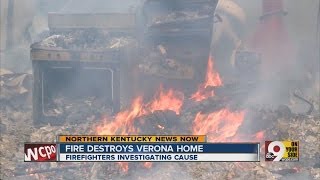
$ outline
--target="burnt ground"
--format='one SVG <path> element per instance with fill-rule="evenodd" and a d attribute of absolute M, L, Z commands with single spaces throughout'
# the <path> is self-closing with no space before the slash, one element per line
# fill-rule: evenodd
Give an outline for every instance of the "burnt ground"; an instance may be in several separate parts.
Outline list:
<path fill-rule="evenodd" d="M 30 90 L 28 84 L 30 75 L 18 74 L 2 75 L 1 110 L 1 143 L 0 147 L 1 167 L 1 179 L 182 179 L 292 179 L 320 179 L 320 153 L 319 155 L 320 122 L 319 115 L 316 114 L 317 108 L 312 115 L 296 114 L 285 108 L 271 109 L 263 106 L 250 109 L 251 116 L 247 116 L 239 131 L 243 134 L 252 134 L 263 129 L 265 136 L 260 140 L 263 145 L 263 140 L 274 140 L 291 139 L 300 141 L 300 162 L 288 162 L 270 163 L 264 161 L 263 152 L 263 148 L 261 155 L 261 162 L 255 163 L 154 163 L 150 169 L 144 168 L 141 163 L 129 163 L 129 172 L 123 172 L 117 163 L 27 163 L 23 162 L 23 144 L 26 142 L 52 142 L 57 134 L 94 134 L 94 127 L 101 123 L 99 112 L 95 112 L 94 103 L 90 103 L 86 100 L 81 106 L 81 102 L 73 103 L 73 107 L 83 114 L 77 116 L 78 122 L 73 121 L 74 117 L 70 113 L 65 123 L 59 126 L 45 125 L 38 127 L 34 126 L 32 120 L 32 110 Z M 181 124 L 186 124 L 185 128 L 188 129 L 188 124 L 194 119 L 194 114 L 191 112 L 183 112 L 180 118 Z M 255 125 L 248 129 L 248 124 L 252 124 L 252 120 L 256 121 Z M 210 100 L 201 106 L 203 107 L 210 106 Z M 91 109 L 85 108 L 83 104 L 90 105 Z M 174 128 L 165 133 L 175 132 Z M 212 105 L 217 104 L 212 99 Z M 146 120 L 152 117 L 144 117 Z M 320 102 L 314 101 L 315 105 Z"/>

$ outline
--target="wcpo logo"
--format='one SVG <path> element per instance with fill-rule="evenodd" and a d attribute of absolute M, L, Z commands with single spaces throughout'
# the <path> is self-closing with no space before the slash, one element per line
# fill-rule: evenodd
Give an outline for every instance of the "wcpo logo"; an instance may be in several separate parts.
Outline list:
<path fill-rule="evenodd" d="M 56 144 L 51 144 L 47 143 L 49 144 L 25 144 L 24 147 L 24 155 L 25 153 L 24 161 L 27 162 L 41 162 L 56 161 Z"/>
<path fill-rule="evenodd" d="M 265 141 L 265 161 L 287 161 L 285 162 L 292 161 L 299 161 L 299 141 Z"/>

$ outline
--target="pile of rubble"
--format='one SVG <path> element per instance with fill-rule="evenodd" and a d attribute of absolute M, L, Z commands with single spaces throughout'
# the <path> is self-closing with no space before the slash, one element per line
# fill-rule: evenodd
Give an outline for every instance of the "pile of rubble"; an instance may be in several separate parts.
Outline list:
<path fill-rule="evenodd" d="M 211 16 L 214 11 L 216 3 L 215 1 L 194 1 L 190 0 L 192 1 L 182 1 L 184 2 L 172 1 L 168 2 L 164 1 L 160 6 L 167 6 L 171 7 L 167 9 L 166 10 L 172 11 L 163 15 L 159 15 L 153 18 L 152 19 L 150 25 L 156 25 L 170 23 L 174 23 L 196 21 L 202 18 L 206 18 L 210 16 Z M 180 6 L 177 5 L 179 4 Z"/>
<path fill-rule="evenodd" d="M 208 18 L 210 13 L 209 8 L 207 9 L 202 10 L 204 11 L 198 11 L 196 12 L 192 11 L 186 12 L 188 11 L 176 11 L 169 14 L 168 15 L 154 18 L 152 22 L 152 25 L 159 24 L 169 23 L 173 22 L 190 21 L 195 21 L 202 18 Z"/>
<path fill-rule="evenodd" d="M 112 112 L 112 105 L 105 103 L 111 101 L 107 101 L 102 98 L 94 97 L 95 96 L 90 97 L 74 98 L 63 96 L 59 96 L 54 98 L 53 98 L 52 102 L 47 104 L 44 112 L 45 116 L 58 118 L 63 120 L 62 122 L 73 124 L 80 124 L 93 121 L 105 115 L 110 115 Z"/>
<path fill-rule="evenodd" d="M 155 49 L 151 50 L 150 53 L 143 58 L 143 62 L 138 65 L 140 72 L 146 74 L 160 77 L 180 79 L 192 79 L 194 76 L 194 70 L 191 65 L 180 61 L 170 57 L 167 52 L 167 48 L 162 45 L 158 45 Z"/>
<path fill-rule="evenodd" d="M 23 143 L 29 141 L 29 138 L 32 131 L 31 121 L 32 117 L 31 96 L 31 88 L 32 78 L 31 74 L 26 73 L 20 74 L 14 73 L 8 70 L 4 69 L 0 69 L 0 130 L 1 136 L 0 151 L 1 175 L 0 179 L 5 179 L 4 177 L 12 175 L 15 170 L 17 163 L 22 162 L 23 152 Z"/>
<path fill-rule="evenodd" d="M 60 178 L 65 179 L 70 178 L 70 173 L 74 174 L 73 178 L 78 174 L 80 179 L 84 177 L 82 173 L 92 167 L 86 164 L 76 163 L 23 163 L 24 154 L 23 149 L 25 142 L 51 142 L 55 141 L 57 135 L 62 134 L 94 134 L 93 123 L 100 121 L 102 115 L 109 114 L 110 110 L 109 106 L 103 103 L 103 100 L 95 97 L 89 97 L 82 99 L 69 99 L 65 97 L 56 97 L 53 101 L 53 109 L 49 109 L 49 114 L 57 116 L 61 115 L 66 122 L 60 126 L 52 126 L 49 124 L 41 128 L 34 126 L 32 118 L 32 77 L 31 73 L 15 73 L 5 69 L 0 69 L 1 90 L 0 93 L 0 115 L 1 119 L 0 126 L 1 137 L 0 150 L 1 174 L 0 179 L 6 179 L 14 177 L 14 179 L 38 179 L 52 177 L 58 177 L 57 172 L 65 172 L 59 175 Z"/>
<path fill-rule="evenodd" d="M 53 48 L 73 50 L 82 50 L 84 49 L 97 51 L 101 50 L 112 49 L 118 49 L 127 46 L 136 46 L 136 40 L 129 36 L 121 36 L 119 37 L 111 36 L 107 31 L 95 29 L 90 29 L 88 30 L 81 30 L 75 31 L 68 33 L 52 35 L 40 42 L 33 44 L 31 48 Z"/>
<path fill-rule="evenodd" d="M 14 73 L 6 69 L 0 69 L 0 75 L 1 79 L 0 84 L 1 88 L 0 101 L 8 103 L 13 100 L 19 98 L 30 95 L 31 84 L 32 82 L 32 77 L 31 73 Z"/>

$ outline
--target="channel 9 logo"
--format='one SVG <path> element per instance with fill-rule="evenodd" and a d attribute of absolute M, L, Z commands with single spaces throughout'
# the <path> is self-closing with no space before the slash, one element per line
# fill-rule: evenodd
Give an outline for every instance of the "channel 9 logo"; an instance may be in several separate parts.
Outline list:
<path fill-rule="evenodd" d="M 292 161 L 299 161 L 299 141 L 265 141 L 265 161 L 287 161 L 285 162 Z"/>

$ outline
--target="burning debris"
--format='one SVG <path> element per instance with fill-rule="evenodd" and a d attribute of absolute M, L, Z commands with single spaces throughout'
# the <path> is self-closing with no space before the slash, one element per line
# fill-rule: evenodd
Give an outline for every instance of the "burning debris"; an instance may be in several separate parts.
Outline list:
<path fill-rule="evenodd" d="M 228 141 L 232 142 L 245 141 L 260 141 L 277 138 L 298 140 L 304 144 L 316 144 L 319 137 L 319 117 L 313 115 L 299 116 L 281 107 L 274 111 L 267 108 L 244 110 L 235 102 L 238 98 L 230 98 L 230 93 L 226 93 L 227 89 L 235 90 L 231 86 L 222 82 L 218 73 L 214 71 L 213 59 L 210 58 L 205 82 L 200 87 L 210 91 L 214 90 L 215 93 L 209 94 L 199 101 L 189 97 L 185 97 L 184 93 L 171 89 L 167 90 L 161 87 L 151 100 L 145 103 L 142 96 L 135 99 L 130 107 L 122 111 L 113 117 L 109 114 L 104 116 L 102 125 L 97 118 L 104 110 L 98 99 L 91 97 L 85 100 L 78 98 L 79 102 L 61 97 L 55 99 L 55 113 L 67 114 L 71 117 L 72 112 L 78 112 L 83 118 L 88 117 L 82 122 L 72 126 L 75 122 L 70 120 L 62 126 L 47 126 L 37 129 L 30 128 L 28 133 L 21 133 L 26 129 L 9 126 L 5 133 L 20 133 L 23 138 L 18 141 L 9 142 L 35 141 L 53 141 L 58 134 L 113 134 L 117 135 L 138 134 L 207 134 L 209 141 L 215 142 Z M 100 171 L 106 169 L 110 178 L 115 177 L 130 178 L 138 176 L 143 179 L 149 179 L 141 176 L 140 172 L 134 170 L 143 167 L 145 172 L 148 176 L 167 177 L 175 176 L 173 172 L 169 172 L 168 168 L 183 168 L 187 177 L 198 178 L 201 171 L 212 172 L 206 175 L 200 174 L 203 178 L 207 177 L 248 178 L 264 178 L 273 179 L 303 172 L 312 177 L 319 177 L 319 168 L 317 162 L 316 145 L 301 148 L 301 156 L 303 163 L 298 173 L 294 169 L 295 164 L 288 164 L 270 167 L 262 163 L 250 163 L 250 168 L 240 163 L 225 163 L 221 164 L 207 163 L 200 163 L 196 164 L 191 163 L 175 164 L 143 163 L 99 163 L 81 165 L 82 170 L 88 172 L 89 177 L 106 177 L 105 171 Z M 49 164 L 41 167 L 37 164 L 32 165 L 33 170 L 21 174 L 22 170 L 30 167 L 15 166 L 20 160 L 17 155 L 14 165 L 9 163 L 7 176 L 15 175 L 20 177 L 36 175 L 46 177 L 60 169 L 54 164 Z M 248 122 L 248 114 L 251 114 L 255 112 L 254 120 L 259 120 L 255 126 L 253 131 L 243 131 L 244 127 Z M 65 174 L 62 170 L 59 176 L 64 177 L 72 172 L 76 177 L 77 173 L 81 174 L 75 164 L 69 164 Z M 10 146 L 19 147 L 23 144 L 8 143 L 11 136 L 6 134 L 7 143 L 2 143 L 1 152 L 6 152 L 6 149 L 15 149 Z M 160 175 L 154 169 L 167 167 L 162 171 L 170 173 Z M 8 162 L 10 153 L 4 153 L 4 162 Z M 8 105 L 1 108 L 7 113 L 11 113 Z M 31 128 L 31 116 L 26 120 Z M 250 171 L 250 173 L 242 173 L 244 168 Z M 259 123 L 260 119 L 268 124 Z M 22 116 L 10 116 L 17 119 Z M 81 105 L 85 110 L 79 110 Z"/>
<path fill-rule="evenodd" d="M 148 123 L 143 120 L 149 121 L 150 115 L 156 117 L 152 119 L 156 119 L 160 124 L 154 125 L 160 129 L 163 129 L 164 124 L 158 121 L 167 121 L 164 119 L 159 119 L 159 112 L 163 112 L 167 111 L 169 112 L 165 114 L 170 114 L 175 113 L 173 114 L 179 115 L 183 104 L 184 97 L 181 93 L 171 90 L 165 91 L 161 87 L 159 91 L 154 97 L 154 99 L 147 103 L 144 103 L 142 97 L 139 97 L 134 100 L 130 108 L 121 112 L 117 114 L 113 120 L 104 119 L 105 124 L 101 126 L 100 124 L 97 128 L 97 133 L 101 135 L 109 134 L 110 135 L 118 135 L 116 134 L 124 135 L 135 134 L 139 133 L 143 129 L 139 129 L 135 127 L 135 122 L 138 118 L 141 124 Z M 170 115 L 167 116 L 170 117 Z"/>
<path fill-rule="evenodd" d="M 184 109 L 181 110 L 186 113 L 181 113 L 180 117 L 175 118 L 179 121 L 183 121 L 184 124 L 187 124 L 186 127 L 192 127 L 192 129 L 185 129 L 185 132 L 190 133 L 190 131 L 194 134 L 207 134 L 209 141 L 215 142 L 228 141 L 232 142 L 245 141 L 262 141 L 266 138 L 265 135 L 270 133 L 266 131 L 257 131 L 249 133 L 243 132 L 241 131 L 243 123 L 245 125 L 245 115 L 249 112 L 242 110 L 231 110 L 227 108 L 232 100 L 227 102 L 225 98 L 219 97 L 224 94 L 218 93 L 219 96 L 214 96 L 214 94 L 204 98 L 203 100 L 195 101 L 189 98 L 190 103 L 198 103 L 209 102 L 209 106 L 213 106 L 209 111 L 206 106 L 201 106 L 196 110 L 194 110 L 194 114 L 187 113 Z M 164 132 L 152 130 L 154 132 L 159 132 L 163 134 L 169 130 L 167 129 L 175 129 L 175 125 L 169 125 L 165 123 L 160 125 L 158 121 L 154 121 L 154 116 L 158 116 L 160 112 L 165 118 L 167 113 L 162 107 L 161 111 L 157 111 L 153 113 L 144 113 L 146 112 L 143 107 L 148 107 L 143 105 L 141 97 L 138 101 L 134 101 L 130 111 L 123 111 L 126 116 L 122 117 L 124 125 L 118 124 L 111 127 L 109 124 L 102 126 L 110 128 L 117 126 L 114 130 L 112 134 L 121 127 L 131 127 L 128 129 L 120 131 L 120 134 L 143 133 L 147 132 L 144 128 L 153 129 L 153 127 L 147 124 L 154 123 L 160 129 L 165 129 Z M 270 120 L 271 122 L 275 122 L 279 119 L 287 117 L 294 117 L 284 115 L 282 105 L 278 110 L 274 111 L 267 110 L 266 113 L 254 118 L 261 119 Z M 219 77 L 219 73 L 212 72 L 212 69 L 208 68 L 207 75 L 206 85 L 211 86 L 219 85 L 224 86 L 220 78 L 213 78 L 215 77 Z M 129 164 L 125 163 L 121 163 L 120 166 L 123 170 L 135 174 L 129 168 Z M 177 101 L 175 104 L 173 100 L 170 106 L 179 105 L 179 107 L 187 108 L 182 101 Z M 279 170 L 271 171 L 263 168 L 258 171 L 263 170 L 265 176 L 269 173 L 270 177 L 273 177 L 273 173 Z M 275 117 L 265 119 L 266 114 L 270 114 Z M 273 129 L 280 125 L 276 123 L 269 129 Z M 237 174 L 230 173 L 225 176 L 237 176 Z M 135 117 L 127 121 L 125 117 Z M 97 132 L 103 132 L 98 125 L 98 127 Z M 222 105 L 213 108 L 215 103 Z M 135 112 L 133 116 L 128 114 L 128 112 Z M 109 133 L 101 133 L 104 134 L 110 134 L 110 131 L 106 131 Z M 292 114 L 291 110 L 286 112 Z M 290 136 L 284 139 L 291 139 Z M 222 103 L 217 103 L 219 99 Z M 263 174 L 261 173 L 256 176 L 260 176 Z M 140 122 L 142 116 L 143 122 Z M 213 59 L 209 59 L 209 65 L 211 60 Z M 279 137 L 279 133 L 277 133 L 277 137 Z M 234 107 L 231 109 L 238 109 Z M 207 112 L 205 114 L 201 111 Z M 131 122 L 129 124 L 124 122 Z M 161 104 L 160 100 L 157 101 Z M 278 123 L 282 122 L 281 119 Z M 270 135 L 269 138 L 273 139 Z M 283 170 L 280 169 L 279 172 Z M 137 107 L 139 108 L 132 108 Z M 138 122 L 140 123 L 133 123 Z"/>
<path fill-rule="evenodd" d="M 86 100 L 78 99 L 79 102 L 61 97 L 54 100 L 55 106 L 54 113 L 66 114 L 71 113 L 67 117 L 71 117 L 72 113 L 79 114 L 87 119 L 76 125 L 48 126 L 38 129 L 34 129 L 30 138 L 34 141 L 44 141 L 49 142 L 55 139 L 56 134 L 120 134 L 124 135 L 131 134 L 183 134 L 187 133 L 198 134 L 207 134 L 210 141 L 214 142 L 221 141 L 240 141 L 247 140 L 260 141 L 266 138 L 270 139 L 281 137 L 287 139 L 297 139 L 304 143 L 316 143 L 319 138 L 317 120 L 312 118 L 312 116 L 295 116 L 290 110 L 288 111 L 281 108 L 276 111 L 272 111 L 265 109 L 254 109 L 250 111 L 244 111 L 232 104 L 236 99 L 228 100 L 229 93 L 224 93 L 226 87 L 230 89 L 229 85 L 224 85 L 218 73 L 214 71 L 213 60 L 211 57 L 208 61 L 208 68 L 205 82 L 199 87 L 204 89 L 197 91 L 202 93 L 209 88 L 209 92 L 213 90 L 217 93 L 205 94 L 204 99 L 198 100 L 184 97 L 183 93 L 172 89 L 166 90 L 162 87 L 149 102 L 144 102 L 143 96 L 136 98 L 128 109 L 120 112 L 113 118 L 106 114 L 104 120 L 104 125 L 94 121 L 98 118 L 98 113 L 104 111 L 101 104 L 97 103 L 98 99 L 91 97 Z M 102 176 L 97 169 L 113 167 L 114 177 L 122 173 L 124 178 L 130 174 L 130 177 L 135 176 L 134 169 L 141 165 L 130 163 L 105 163 L 88 165 L 90 169 L 89 174 L 93 177 Z M 274 178 L 274 173 L 278 176 L 285 176 L 296 172 L 291 171 L 292 167 L 288 166 L 287 170 L 283 168 L 270 168 L 262 165 L 252 164 L 255 168 L 251 169 L 255 177 L 270 177 Z M 265 131 L 254 131 L 248 134 L 241 131 L 242 127 L 246 124 L 246 113 L 257 112 L 254 119 L 262 119 L 262 121 L 271 121 L 268 125 L 271 129 L 261 128 Z M 225 164 L 224 170 L 212 172 L 220 177 L 230 177 L 245 176 L 237 172 L 238 164 Z M 58 168 L 53 165 L 49 165 L 44 168 L 34 166 L 36 174 L 50 174 Z M 315 154 L 311 154 L 305 153 L 306 167 L 311 168 L 316 165 Z M 142 163 L 141 166 L 146 168 L 161 167 L 159 163 Z M 215 167 L 216 164 L 209 163 L 201 164 L 195 165 L 202 169 Z M 192 176 L 197 177 L 194 173 L 195 166 L 187 163 L 181 166 L 190 167 L 188 171 Z M 303 151 L 312 153 L 316 152 L 315 145 Z M 301 129 L 301 134 L 296 134 L 297 129 Z M 76 123 L 71 120 L 66 123 Z M 94 125 L 97 129 L 91 129 Z M 72 170 L 75 174 L 78 170 Z M 289 173 L 283 174 L 284 170 Z M 150 173 L 157 173 L 150 170 Z M 317 173 L 310 175 L 317 176 Z M 14 169 L 10 171 L 14 173 Z"/>

